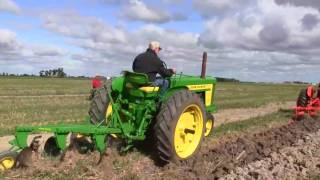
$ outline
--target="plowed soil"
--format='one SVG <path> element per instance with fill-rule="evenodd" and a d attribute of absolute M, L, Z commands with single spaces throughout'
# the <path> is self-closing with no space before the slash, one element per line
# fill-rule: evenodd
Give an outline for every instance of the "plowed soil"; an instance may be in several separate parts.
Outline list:
<path fill-rule="evenodd" d="M 271 103 L 261 107 L 255 108 L 239 108 L 233 109 L 219 110 L 218 113 L 214 114 L 216 120 L 215 124 L 215 128 L 216 127 L 220 125 L 232 122 L 241 121 L 251 118 L 261 116 L 275 112 L 276 112 L 280 109 L 289 109 L 294 106 L 294 102 L 288 101 L 290 102 L 278 103 Z M 11 145 L 8 142 L 13 139 L 14 139 L 14 136 L 11 135 L 7 136 L 0 137 L 0 152 L 4 151 L 10 148 Z M 51 135 L 43 134 L 42 134 L 43 138 L 40 140 L 44 141 Z M 36 136 L 35 134 L 28 139 L 29 144 L 35 135 Z"/>
<path fill-rule="evenodd" d="M 319 149 L 320 145 L 320 120 L 307 119 L 254 134 L 246 135 L 239 137 L 234 137 L 226 141 L 216 144 L 211 147 L 202 148 L 198 154 L 192 159 L 176 164 L 172 163 L 163 167 L 156 166 L 153 160 L 147 156 L 135 153 L 130 153 L 126 156 L 120 156 L 114 151 L 109 151 L 107 156 L 101 164 L 95 165 L 99 156 L 96 152 L 89 155 L 80 155 L 70 152 L 62 163 L 45 160 L 40 157 L 35 156 L 35 161 L 31 168 L 23 169 L 16 169 L 6 173 L 5 176 L 14 179 L 32 179 L 39 178 L 49 174 L 52 179 L 62 175 L 71 179 L 130 179 L 134 178 L 143 179 L 221 179 L 236 179 L 240 177 L 247 179 L 284 179 L 307 178 L 312 174 L 320 173 L 320 165 L 319 161 L 320 153 Z M 300 156 L 295 157 L 293 153 L 300 154 Z M 306 158 L 307 162 L 302 160 Z"/>
<path fill-rule="evenodd" d="M 262 160 L 265 158 L 270 158 L 274 152 L 278 153 L 284 148 L 293 146 L 300 140 L 304 139 L 312 134 L 316 133 L 320 128 L 320 121 L 308 119 L 283 126 L 278 128 L 272 129 L 248 136 L 239 137 L 219 145 L 209 150 L 208 149 L 204 150 L 197 156 L 195 158 L 180 165 L 171 165 L 171 169 L 178 169 L 177 173 L 184 177 L 205 179 L 210 178 L 221 178 L 234 171 L 238 167 L 242 167 L 247 165 L 252 162 Z M 248 171 L 246 175 L 254 179 L 259 177 L 258 173 Z M 313 165 L 318 168 L 320 162 L 318 161 Z M 297 171 L 303 169 L 303 164 L 300 165 L 302 166 L 297 168 Z M 235 178 L 238 176 L 230 176 Z"/>
<path fill-rule="evenodd" d="M 231 173 L 223 177 L 225 179 L 237 179 L 241 178 L 246 179 L 313 179 L 320 179 L 320 129 L 318 132 L 309 134 L 303 138 L 298 140 L 293 146 L 287 147 L 275 152 L 273 152 L 268 156 L 261 160 L 255 161 L 246 165 L 235 169 L 231 171 Z"/>

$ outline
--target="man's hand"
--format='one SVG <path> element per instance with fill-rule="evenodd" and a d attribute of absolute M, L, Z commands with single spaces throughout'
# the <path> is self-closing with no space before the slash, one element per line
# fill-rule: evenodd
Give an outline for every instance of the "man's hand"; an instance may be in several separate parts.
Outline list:
<path fill-rule="evenodd" d="M 172 71 L 175 75 L 176 73 L 176 68 L 172 68 Z"/>

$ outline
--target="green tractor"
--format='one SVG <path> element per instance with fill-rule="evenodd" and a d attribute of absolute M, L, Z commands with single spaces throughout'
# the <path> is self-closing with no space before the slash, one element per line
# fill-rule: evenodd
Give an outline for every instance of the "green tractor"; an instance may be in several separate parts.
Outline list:
<path fill-rule="evenodd" d="M 27 143 L 28 136 L 32 133 L 52 133 L 54 134 L 45 144 L 44 150 L 50 154 L 57 151 L 63 154 L 68 148 L 68 138 L 70 134 L 82 137 L 89 138 L 92 143 L 92 148 L 99 151 L 102 157 L 106 149 L 110 137 L 121 139 L 125 142 L 122 147 L 121 151 L 125 152 L 134 146 L 135 142 L 142 141 L 151 138 L 159 161 L 165 163 L 189 159 L 196 153 L 199 148 L 204 137 L 209 136 L 212 131 L 214 123 L 214 117 L 211 115 L 217 110 L 213 100 L 215 90 L 216 78 L 205 76 L 206 62 L 207 56 L 204 52 L 203 59 L 201 76 L 175 75 L 169 79 L 170 86 L 164 94 L 160 94 L 159 87 L 149 86 L 151 85 L 146 74 L 136 73 L 125 71 L 121 77 L 117 77 L 107 81 L 103 86 L 95 91 L 92 97 L 89 112 L 89 116 L 83 124 L 66 124 L 35 126 L 24 126 L 16 127 L 15 138 L 10 143 L 13 148 L 0 154 L 0 170 L 9 169 L 14 167 L 20 156 L 24 151 L 33 150 L 36 146 L 38 141 L 34 139 L 31 143 Z"/>

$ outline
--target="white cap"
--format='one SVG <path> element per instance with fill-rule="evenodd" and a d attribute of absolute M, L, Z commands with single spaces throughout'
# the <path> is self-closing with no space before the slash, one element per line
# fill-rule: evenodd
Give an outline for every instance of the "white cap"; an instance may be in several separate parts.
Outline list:
<path fill-rule="evenodd" d="M 151 41 L 149 44 L 149 48 L 153 50 L 157 48 L 159 48 L 161 51 L 162 48 L 160 46 L 160 42 L 156 41 Z"/>

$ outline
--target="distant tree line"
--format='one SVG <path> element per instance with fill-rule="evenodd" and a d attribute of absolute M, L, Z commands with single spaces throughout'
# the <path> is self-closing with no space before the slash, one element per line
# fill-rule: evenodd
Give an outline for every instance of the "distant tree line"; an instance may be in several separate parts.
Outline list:
<path fill-rule="evenodd" d="M 64 71 L 63 68 L 58 68 L 56 69 L 42 70 L 39 72 L 39 76 L 42 77 L 53 77 L 62 78 L 67 77 L 67 75 Z M 25 74 L 27 73 L 20 74 L 16 74 L 4 72 L 2 73 L 0 73 L 0 76 L 4 76 L 17 77 L 35 77 L 38 75 L 32 74 Z"/>
<path fill-rule="evenodd" d="M 0 76 L 4 76 L 15 77 L 35 77 L 38 75 L 32 74 L 25 74 L 27 73 L 20 74 L 16 74 L 4 72 L 2 73 L 0 73 Z"/>
<path fill-rule="evenodd" d="M 310 84 L 310 82 L 296 81 L 286 81 L 283 83 L 290 84 Z"/>
<path fill-rule="evenodd" d="M 62 78 L 67 76 L 68 75 L 64 72 L 63 68 L 58 68 L 56 69 L 42 70 L 39 72 L 39 76 L 42 77 L 55 77 Z"/>
<path fill-rule="evenodd" d="M 220 77 L 216 77 L 217 81 L 220 82 L 241 82 L 239 80 L 232 78 L 226 78 Z"/>

